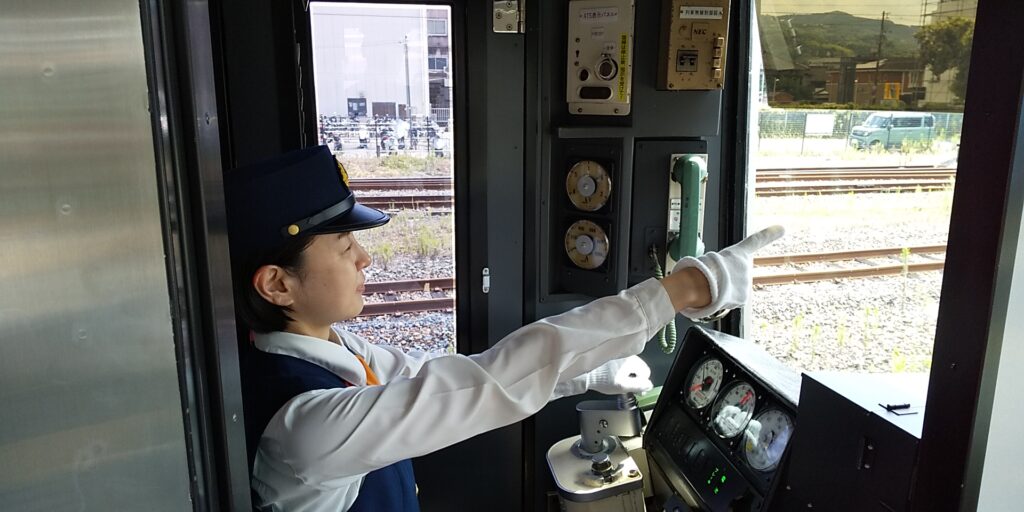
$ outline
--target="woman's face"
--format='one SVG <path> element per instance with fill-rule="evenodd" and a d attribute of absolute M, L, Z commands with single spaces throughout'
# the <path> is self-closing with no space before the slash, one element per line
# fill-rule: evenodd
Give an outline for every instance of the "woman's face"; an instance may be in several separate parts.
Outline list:
<path fill-rule="evenodd" d="M 289 276 L 293 302 L 289 315 L 296 322 L 309 327 L 320 328 L 355 317 L 362 311 L 365 276 L 363 270 L 371 264 L 371 257 L 358 243 L 351 233 L 317 235 L 312 242 L 303 252 L 301 271 Z"/>

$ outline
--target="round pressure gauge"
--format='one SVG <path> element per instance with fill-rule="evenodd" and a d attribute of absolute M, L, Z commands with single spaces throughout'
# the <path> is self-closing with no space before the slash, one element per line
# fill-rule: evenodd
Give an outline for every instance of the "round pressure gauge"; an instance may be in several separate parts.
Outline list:
<path fill-rule="evenodd" d="M 589 211 L 596 211 L 605 205 L 610 197 L 612 184 L 610 176 L 604 166 L 592 160 L 582 160 L 573 165 L 569 170 L 566 180 L 566 191 L 573 205 L 580 210 Z"/>
<path fill-rule="evenodd" d="M 585 269 L 594 269 L 600 266 L 605 260 L 608 254 L 609 244 L 608 236 L 602 228 L 593 222 L 585 220 L 578 220 L 570 226 L 565 235 L 565 250 L 572 262 L 579 267 Z"/>
<path fill-rule="evenodd" d="M 709 406 L 718 393 L 721 385 L 724 371 L 721 361 L 715 358 L 707 357 L 693 367 L 687 380 L 687 387 L 685 391 L 686 403 L 697 410 Z"/>
<path fill-rule="evenodd" d="M 731 438 L 743 432 L 753 413 L 756 403 L 756 393 L 751 385 L 743 381 L 733 383 L 720 394 L 712 410 L 712 426 L 721 438 Z"/>
<path fill-rule="evenodd" d="M 788 414 L 778 409 L 770 409 L 763 412 L 749 422 L 744 433 L 745 439 L 744 451 L 747 462 L 753 469 L 760 471 L 769 471 L 776 468 L 793 432 L 793 422 Z"/>

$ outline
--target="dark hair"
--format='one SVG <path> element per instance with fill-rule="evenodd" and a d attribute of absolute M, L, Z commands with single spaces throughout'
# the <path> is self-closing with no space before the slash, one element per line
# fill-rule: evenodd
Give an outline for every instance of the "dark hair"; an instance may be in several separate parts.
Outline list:
<path fill-rule="evenodd" d="M 288 240 L 283 246 L 249 255 L 238 255 L 232 258 L 233 282 L 236 314 L 243 325 L 256 332 L 264 333 L 284 330 L 291 318 L 288 314 L 290 308 L 273 304 L 264 299 L 258 292 L 253 284 L 252 278 L 257 270 L 264 265 L 276 265 L 292 272 L 301 272 L 303 264 L 303 252 L 313 241 L 315 235 L 305 235 Z"/>

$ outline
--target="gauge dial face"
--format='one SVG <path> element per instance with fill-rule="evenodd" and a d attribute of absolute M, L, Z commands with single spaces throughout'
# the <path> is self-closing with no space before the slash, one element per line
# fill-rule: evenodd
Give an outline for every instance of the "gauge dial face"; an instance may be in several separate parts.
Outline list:
<path fill-rule="evenodd" d="M 686 403 L 696 409 L 701 409 L 711 404 L 720 389 L 724 372 L 723 366 L 720 360 L 709 357 L 704 359 L 691 370 L 685 392 Z"/>
<path fill-rule="evenodd" d="M 723 438 L 731 438 L 743 432 L 753 413 L 756 403 L 756 392 L 748 382 L 739 381 L 732 384 L 720 394 L 712 410 L 712 424 L 715 431 Z"/>
<path fill-rule="evenodd" d="M 580 220 L 571 225 L 565 235 L 565 251 L 574 264 L 581 268 L 590 270 L 599 267 L 607 258 L 609 247 L 609 238 L 603 229 L 592 221 Z"/>
<path fill-rule="evenodd" d="M 760 471 L 769 471 L 776 468 L 790 439 L 793 432 L 793 422 L 788 414 L 778 409 L 770 409 L 763 412 L 750 421 L 744 432 L 745 441 L 744 450 L 748 464 L 754 469 Z"/>
<path fill-rule="evenodd" d="M 583 160 L 571 166 L 566 179 L 566 191 L 573 205 L 580 210 L 589 211 L 595 211 L 603 207 L 610 197 L 612 184 L 610 176 L 604 166 L 592 160 Z"/>

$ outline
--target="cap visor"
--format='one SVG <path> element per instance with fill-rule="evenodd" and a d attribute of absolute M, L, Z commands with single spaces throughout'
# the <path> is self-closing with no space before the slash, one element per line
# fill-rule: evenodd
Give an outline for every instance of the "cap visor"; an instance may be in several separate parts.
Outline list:
<path fill-rule="evenodd" d="M 390 216 L 376 209 L 364 206 L 360 204 L 356 203 L 350 211 L 338 216 L 315 227 L 311 231 L 315 233 L 331 233 L 357 231 L 373 228 L 383 225 L 390 221 Z"/>

